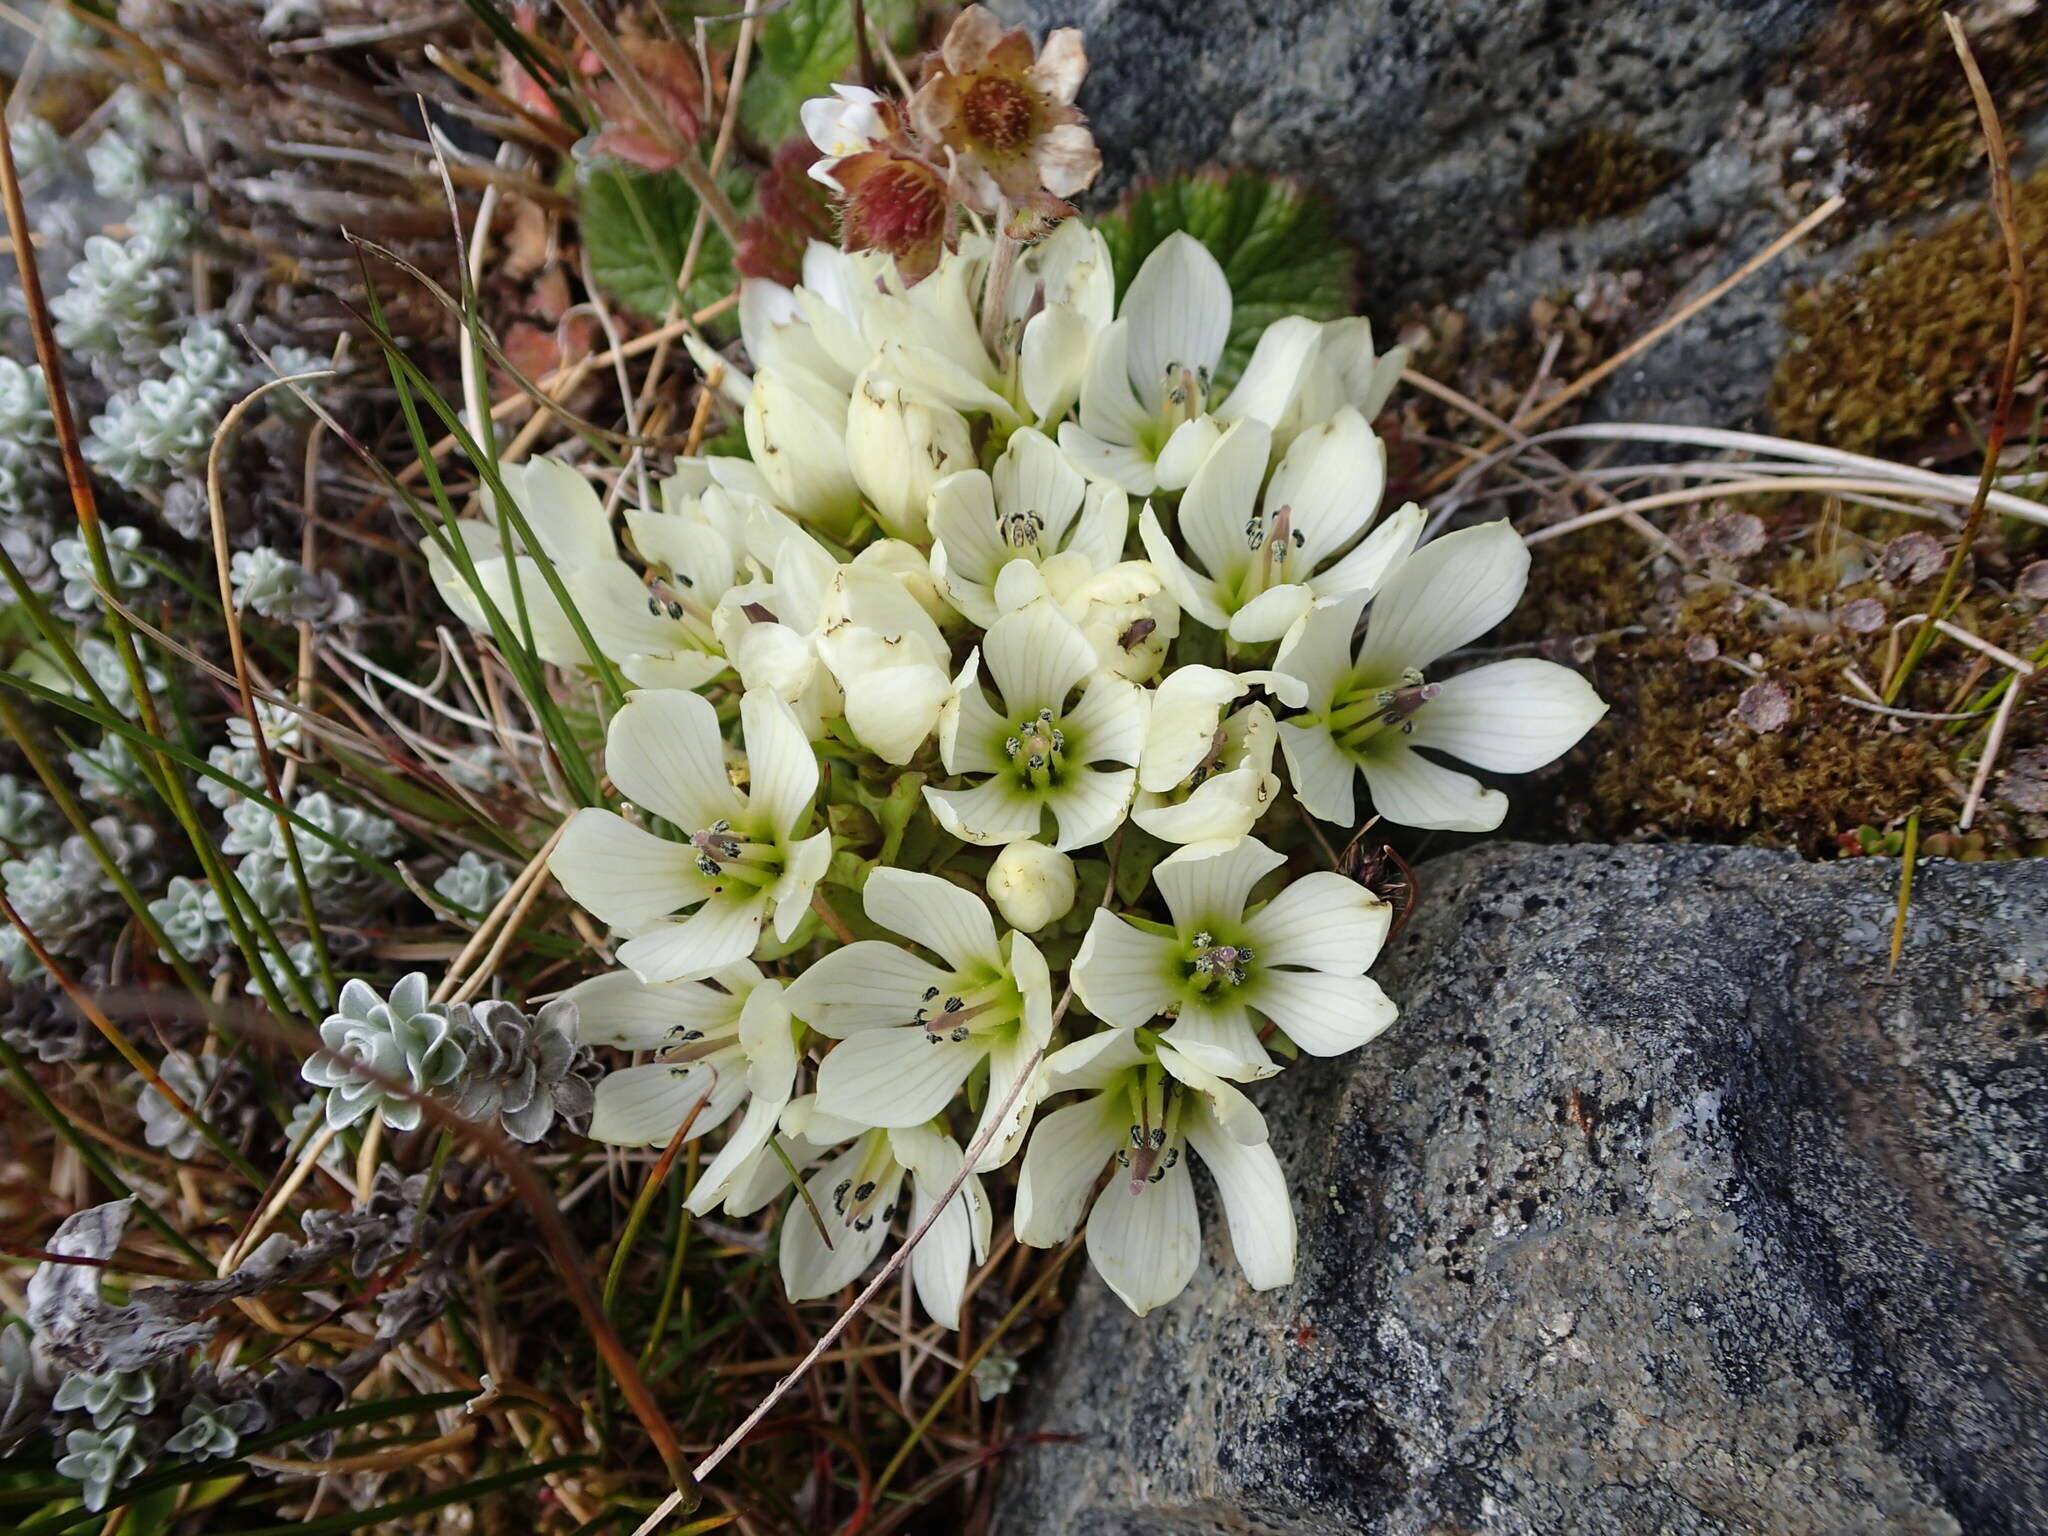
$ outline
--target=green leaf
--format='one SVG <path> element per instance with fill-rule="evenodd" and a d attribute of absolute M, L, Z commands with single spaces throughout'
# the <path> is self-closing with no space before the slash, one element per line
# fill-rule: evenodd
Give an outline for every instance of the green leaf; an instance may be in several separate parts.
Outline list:
<path fill-rule="evenodd" d="M 648 173 L 602 159 L 585 167 L 578 176 L 578 218 L 596 279 L 614 301 L 646 319 L 661 321 L 673 301 L 696 219 L 698 199 L 677 172 Z M 731 291 L 736 281 L 730 248 L 715 226 L 708 225 L 685 301 L 691 309 L 702 307 Z"/>
<path fill-rule="evenodd" d="M 1267 324 L 1291 314 L 1324 321 L 1353 313 L 1356 252 L 1336 231 L 1328 204 L 1293 182 L 1243 170 L 1179 174 L 1137 188 L 1099 226 L 1112 254 L 1119 298 L 1148 255 L 1167 236 L 1182 229 L 1202 241 L 1222 266 L 1233 292 L 1232 328 L 1218 375 L 1225 383 L 1237 377 Z"/>
<path fill-rule="evenodd" d="M 771 147 L 799 131 L 801 104 L 808 99 L 829 95 L 832 84 L 842 79 L 857 59 L 848 0 L 792 0 L 763 19 L 757 33 L 755 61 L 741 97 L 741 121 L 750 133 Z M 865 10 L 873 32 L 901 54 L 915 43 L 918 0 L 869 0 Z"/>

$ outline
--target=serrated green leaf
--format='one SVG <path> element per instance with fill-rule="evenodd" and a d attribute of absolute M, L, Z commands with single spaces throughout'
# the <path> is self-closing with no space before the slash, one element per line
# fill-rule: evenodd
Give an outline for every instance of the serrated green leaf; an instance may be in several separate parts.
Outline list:
<path fill-rule="evenodd" d="M 663 319 L 674 297 L 696 218 L 698 199 L 677 172 L 648 173 L 605 161 L 585 166 L 577 180 L 579 223 L 597 282 L 614 302 L 650 321 Z M 708 227 L 685 301 L 697 309 L 728 293 L 736 282 L 730 247 L 715 227 Z"/>
<path fill-rule="evenodd" d="M 1170 234 L 1183 230 L 1202 241 L 1222 266 L 1234 294 L 1232 325 L 1218 377 L 1227 382 L 1237 377 L 1264 327 L 1290 314 L 1328 321 L 1353 312 L 1356 252 L 1336 231 L 1328 205 L 1294 183 L 1249 171 L 1178 174 L 1136 189 L 1099 226 L 1113 257 L 1119 298 L 1150 252 Z"/>
<path fill-rule="evenodd" d="M 832 83 L 842 80 L 857 57 L 848 0 L 792 0 L 762 20 L 756 38 L 756 57 L 741 99 L 742 124 L 764 144 L 776 144 L 800 131 L 799 111 L 804 100 L 829 95 Z M 919 0 L 870 0 L 865 10 L 871 27 L 900 53 L 914 43 Z"/>

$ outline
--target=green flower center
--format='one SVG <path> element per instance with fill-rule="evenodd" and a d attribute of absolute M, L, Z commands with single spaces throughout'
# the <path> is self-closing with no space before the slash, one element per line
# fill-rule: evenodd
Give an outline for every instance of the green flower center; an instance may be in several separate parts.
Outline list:
<path fill-rule="evenodd" d="M 1180 961 L 1183 984 L 1195 994 L 1204 995 L 1228 992 L 1246 983 L 1256 957 L 1253 949 L 1236 935 L 1228 942 L 1221 941 L 1217 935 L 1206 929 L 1197 932 L 1186 942 Z"/>
<path fill-rule="evenodd" d="M 979 1033 L 987 1033 L 1011 1023 L 1021 1015 L 1021 996 L 1014 984 L 1004 976 L 975 983 L 965 977 L 954 976 L 945 984 L 926 988 L 921 1005 L 913 1015 L 912 1022 L 925 1030 L 929 1044 L 944 1041 L 960 1043 Z"/>
<path fill-rule="evenodd" d="M 1159 407 L 1141 435 L 1146 449 L 1155 458 L 1178 428 L 1186 422 L 1201 417 L 1211 380 L 1208 369 L 1185 366 L 1178 362 L 1169 362 L 1164 371 L 1164 385 Z"/>
<path fill-rule="evenodd" d="M 1337 690 L 1324 720 L 1339 746 L 1354 755 L 1362 755 L 1374 738 L 1388 731 L 1411 733 L 1415 712 L 1441 693 L 1441 684 L 1426 683 L 1421 672 L 1413 668 L 1405 670 L 1395 682 L 1355 677 Z"/>
<path fill-rule="evenodd" d="M 1064 776 L 1068 739 L 1052 709 L 1040 708 L 1036 715 L 1017 722 L 1014 732 L 1004 738 L 1003 749 L 1009 760 L 1012 774 L 1019 787 L 1030 791 L 1042 791 L 1055 787 Z"/>
<path fill-rule="evenodd" d="M 721 895 L 734 888 L 765 888 L 781 878 L 785 854 L 778 843 L 751 840 L 740 833 L 728 819 L 720 818 L 708 827 L 692 833 L 687 841 L 695 853 L 696 870 L 713 883 L 712 895 Z"/>
<path fill-rule="evenodd" d="M 1159 1064 L 1149 1063 L 1131 1072 L 1125 1081 L 1124 1094 L 1131 1120 L 1127 1128 L 1128 1146 L 1120 1146 L 1115 1155 L 1118 1167 L 1128 1171 L 1130 1194 L 1140 1194 L 1147 1183 L 1156 1183 L 1181 1160 L 1182 1150 L 1180 1130 L 1181 1094 L 1178 1084 L 1170 1081 Z"/>

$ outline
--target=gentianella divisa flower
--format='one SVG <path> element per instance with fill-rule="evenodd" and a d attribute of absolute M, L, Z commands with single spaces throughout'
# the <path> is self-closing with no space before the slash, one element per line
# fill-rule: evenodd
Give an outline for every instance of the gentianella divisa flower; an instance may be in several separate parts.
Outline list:
<path fill-rule="evenodd" d="M 620 556 L 604 505 L 582 472 L 552 460 L 538 459 L 522 465 L 499 465 L 498 474 L 531 533 L 531 544 L 510 521 L 502 530 L 494 509 L 484 518 L 458 520 L 445 531 L 451 543 L 459 543 L 475 575 L 475 585 L 456 554 L 431 537 L 425 544 L 430 573 L 445 601 L 472 629 L 491 634 L 490 606 L 513 637 L 529 641 L 540 659 L 565 667 L 591 667 L 596 661 L 539 563 L 546 560 L 599 653 L 619 663 L 633 680 L 661 686 L 698 686 L 728 665 L 713 643 L 707 618 L 731 557 L 707 559 L 709 539 L 688 540 L 680 531 L 684 519 L 653 525 L 647 513 L 629 521 L 638 539 L 644 532 L 657 560 L 680 554 L 683 545 L 707 582 L 701 594 L 688 585 L 653 594 Z"/>
<path fill-rule="evenodd" d="M 1280 791 L 1280 778 L 1271 770 L 1279 735 L 1271 709 L 1257 701 L 1225 714 L 1230 705 L 1249 691 L 1255 680 L 1196 663 L 1179 668 L 1163 678 L 1151 696 L 1147 734 L 1138 769 L 1139 791 L 1131 817 L 1143 829 L 1167 842 L 1219 851 L 1247 835 Z"/>
<path fill-rule="evenodd" d="M 1333 418 L 1297 436 L 1267 480 L 1273 432 L 1264 422 L 1248 419 L 1232 424 L 1194 475 L 1177 508 L 1174 539 L 1149 504 L 1138 521 L 1146 552 L 1181 605 L 1200 622 L 1244 645 L 1280 640 L 1318 600 L 1372 589 L 1414 547 L 1423 530 L 1424 512 L 1411 502 L 1367 532 L 1379 505 L 1385 477 L 1385 449 L 1359 412 L 1345 406 Z"/>
<path fill-rule="evenodd" d="M 1237 1260 L 1253 1290 L 1288 1285 L 1295 1275 L 1296 1228 L 1284 1176 L 1270 1146 L 1263 1117 L 1242 1091 L 1148 1031 L 1110 1031 L 1079 1040 L 1046 1058 L 1043 1089 L 1048 1097 L 1079 1091 L 1084 1097 L 1046 1115 L 1034 1130 L 1020 1170 L 1014 1217 L 1016 1238 L 1029 1246 L 1052 1247 L 1066 1240 L 1087 1212 L 1086 1244 L 1092 1266 L 1133 1312 L 1141 1316 L 1179 1296 L 1192 1276 L 1200 1253 L 1200 1226 L 1187 1153 L 1198 1155 L 1217 1185 Z M 1089 1209 L 1088 1200 L 1107 1166 L 1111 1175 Z"/>
<path fill-rule="evenodd" d="M 897 1213 L 906 1178 L 910 1186 L 909 1226 L 917 1229 L 957 1178 L 959 1184 L 910 1256 L 909 1267 L 919 1302 L 936 1323 L 956 1329 L 971 1267 L 987 1258 L 993 1215 L 981 1179 L 972 1171 L 960 1176 L 965 1154 L 957 1141 L 936 1123 L 878 1128 L 828 1113 L 815 1095 L 791 1103 L 783 1140 L 793 1163 L 800 1166 L 843 1142 L 843 1148 L 823 1161 L 804 1182 L 807 1201 L 793 1202 L 784 1219 L 779 1252 L 780 1272 L 792 1301 L 828 1296 L 859 1278 L 878 1257 Z"/>
<path fill-rule="evenodd" d="M 706 979 L 648 984 L 629 971 L 609 973 L 578 984 L 563 995 L 576 1007 L 580 1042 L 661 1054 L 656 1061 L 611 1072 L 598 1083 L 590 1131 L 593 1139 L 618 1145 L 665 1147 L 680 1134 L 686 1142 L 725 1126 L 744 1104 L 744 1112 L 686 1197 L 687 1208 L 701 1216 L 756 1184 L 783 1110 L 792 1098 L 799 1059 L 797 1033 L 779 982 L 769 979 L 749 960 L 722 967 Z M 736 1215 L 759 1206 L 742 1201 L 728 1206 Z"/>
<path fill-rule="evenodd" d="M 1149 1027 L 1166 1018 L 1161 1037 L 1186 1056 L 1221 1076 L 1251 1080 L 1277 1071 L 1252 1017 L 1263 1017 L 1295 1047 L 1312 1056 L 1334 1056 L 1357 1048 L 1392 1024 L 1397 1010 L 1365 972 L 1377 956 L 1392 921 L 1389 904 L 1359 883 L 1332 871 L 1315 871 L 1294 880 L 1265 902 L 1251 902 L 1254 887 L 1285 865 L 1285 855 L 1247 836 L 1221 852 L 1184 847 L 1155 866 L 1153 879 L 1173 920 L 1167 926 L 1098 910 L 1071 971 L 1075 993 L 1095 1016 L 1122 1030 Z"/>
<path fill-rule="evenodd" d="M 1014 1154 L 1034 1103 L 1027 1078 L 1052 1034 L 1052 983 L 1044 958 L 1029 937 L 1014 931 L 1000 937 L 982 900 L 937 876 L 879 867 L 868 875 L 862 896 L 868 920 L 938 956 L 940 964 L 898 945 L 876 940 L 857 941 L 824 956 L 793 982 L 787 999 L 792 1010 L 817 1030 L 838 1040 L 817 1071 L 819 1109 L 860 1125 L 898 1129 L 934 1119 L 953 1101 L 970 1074 L 986 1062 L 985 1102 L 977 1134 L 991 1137 L 975 1165 L 982 1170 L 999 1166 Z"/>
<path fill-rule="evenodd" d="M 1079 629 L 1049 598 L 1041 597 L 996 620 L 962 669 L 939 724 L 941 758 L 949 774 L 974 780 L 963 787 L 925 787 L 923 794 L 942 827 L 966 842 L 991 847 L 1038 836 L 1046 812 L 1052 812 L 1058 831 L 1052 846 L 1065 853 L 1106 839 L 1124 818 L 1136 786 L 1135 766 L 1144 740 L 1148 700 L 1142 688 L 1098 668 L 1097 654 Z M 978 680 L 985 660 L 1000 703 L 992 705 Z"/>
<path fill-rule="evenodd" d="M 633 694 L 611 723 L 606 746 L 606 774 L 627 800 L 673 825 L 681 837 L 668 839 L 607 809 L 586 806 L 570 818 L 548 866 L 567 893 L 602 921 L 629 935 L 618 957 L 648 983 L 702 978 L 751 955 L 765 923 L 785 942 L 796 932 L 832 853 L 829 831 L 801 836 L 811 817 L 819 776 L 818 760 L 789 706 L 776 694 L 750 689 L 739 702 L 748 788 L 737 788 L 727 767 L 723 734 L 716 709 L 704 696 L 675 690 L 644 690 Z"/>
<path fill-rule="evenodd" d="M 1569 751 L 1608 708 L 1582 676 L 1568 668 L 1532 657 L 1498 661 L 1431 682 L 1426 671 L 1442 658 L 1486 633 L 1511 613 L 1526 584 L 1530 561 L 1526 544 L 1506 521 L 1498 521 L 1444 535 L 1399 563 L 1374 594 L 1359 592 L 1314 609 L 1276 657 L 1269 684 L 1285 703 L 1305 711 L 1279 723 L 1281 745 L 1295 794 L 1315 817 L 1347 826 L 1355 823 L 1354 777 L 1365 775 L 1374 813 L 1403 826 L 1481 833 L 1499 827 L 1508 806 L 1505 794 L 1424 756 L 1417 748 L 1436 750 L 1490 772 L 1531 772 Z M 1365 638 L 1353 650 L 1353 634 L 1370 599 Z"/>

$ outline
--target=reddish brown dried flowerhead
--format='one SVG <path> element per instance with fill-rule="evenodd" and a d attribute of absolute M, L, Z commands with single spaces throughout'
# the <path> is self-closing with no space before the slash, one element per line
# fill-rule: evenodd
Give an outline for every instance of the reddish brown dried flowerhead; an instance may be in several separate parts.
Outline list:
<path fill-rule="evenodd" d="M 956 19 L 938 54 L 927 62 L 920 85 L 908 104 L 912 125 L 928 139 L 953 151 L 966 200 L 983 212 L 993 212 L 999 197 L 1020 204 L 1070 198 L 1091 184 L 1100 170 L 1101 157 L 1073 102 L 1088 67 L 1079 31 L 1069 28 L 1054 31 L 1039 54 L 1022 28 L 1005 33 L 989 11 L 972 4 Z"/>
<path fill-rule="evenodd" d="M 846 195 L 842 210 L 842 243 L 847 250 L 874 249 L 890 253 L 905 279 L 914 282 L 931 272 L 943 250 L 947 224 L 947 197 L 944 179 L 924 162 L 882 149 L 849 156 L 838 161 L 833 172 Z"/>

